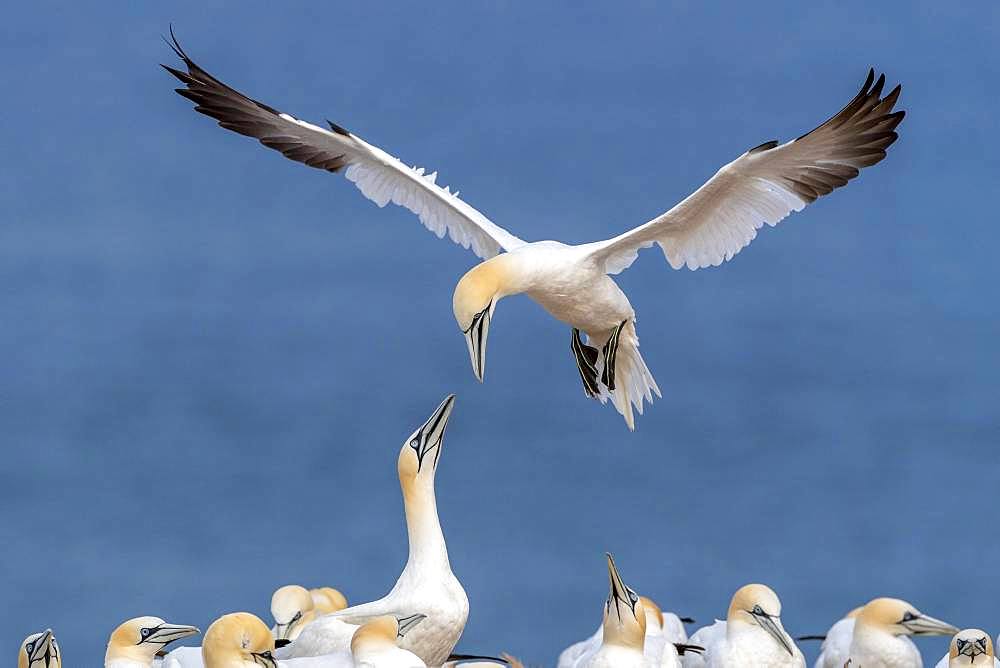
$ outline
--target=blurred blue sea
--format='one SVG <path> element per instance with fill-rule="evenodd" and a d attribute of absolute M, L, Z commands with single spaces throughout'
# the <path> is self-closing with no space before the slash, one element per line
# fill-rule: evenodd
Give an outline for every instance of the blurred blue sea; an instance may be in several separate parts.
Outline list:
<path fill-rule="evenodd" d="M 0 544 L 0 649 L 11 662 L 23 636 L 51 625 L 70 665 L 97 665 L 110 629 L 127 617 L 148 613 L 205 627 L 220 613 L 246 609 L 266 616 L 271 591 L 280 584 L 333 585 L 357 603 L 385 593 L 406 558 L 406 539 L 394 462 L 401 442 L 450 391 L 459 395 L 437 477 L 439 505 L 454 568 L 469 593 L 472 609 L 461 651 L 510 651 L 540 666 L 598 626 L 607 585 L 602 552 L 612 550 L 628 584 L 670 609 L 705 622 L 724 614 L 733 589 L 752 580 L 777 589 L 791 634 L 822 632 L 845 611 L 876 595 L 895 595 L 956 624 L 999 632 L 997 493 L 1000 318 L 997 211 L 1000 5 L 994 2 L 799 3 L 729 6 L 683 2 L 613 4 L 317 3 L 80 3 L 39 2 L 8 7 L 0 30 L 5 102 L 0 134 Z M 290 162 L 192 112 L 158 64 L 174 58 L 160 38 L 171 21 L 192 57 L 242 91 L 309 120 L 330 118 L 409 162 L 427 166 L 492 219 L 526 238 L 583 242 L 611 236 L 665 211 L 747 147 L 810 130 L 852 97 L 871 64 L 904 85 L 900 106 L 909 112 L 888 159 L 845 188 L 761 235 L 722 269 L 672 272 L 657 251 L 649 251 L 619 280 L 637 309 L 644 355 L 665 394 L 629 434 L 617 412 L 584 399 L 569 350 L 569 331 L 524 297 L 505 300 L 496 311 L 485 385 L 476 383 L 451 312 L 451 290 L 476 257 L 427 233 L 401 208 L 377 209 L 341 179 Z M 944 639 L 921 640 L 927 662 L 945 652 Z"/>

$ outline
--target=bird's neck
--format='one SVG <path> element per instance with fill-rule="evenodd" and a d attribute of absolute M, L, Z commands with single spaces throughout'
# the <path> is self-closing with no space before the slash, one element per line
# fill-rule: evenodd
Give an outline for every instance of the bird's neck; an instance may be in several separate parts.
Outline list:
<path fill-rule="evenodd" d="M 152 664 L 152 658 L 148 656 L 147 652 L 138 650 L 136 647 L 124 648 L 113 648 L 109 647 L 106 653 L 105 660 L 105 668 L 149 668 Z"/>
<path fill-rule="evenodd" d="M 451 570 L 445 541 L 438 517 L 433 481 L 417 480 L 409 480 L 402 484 L 409 545 L 409 558 L 404 570 L 414 569 L 439 568 Z"/>

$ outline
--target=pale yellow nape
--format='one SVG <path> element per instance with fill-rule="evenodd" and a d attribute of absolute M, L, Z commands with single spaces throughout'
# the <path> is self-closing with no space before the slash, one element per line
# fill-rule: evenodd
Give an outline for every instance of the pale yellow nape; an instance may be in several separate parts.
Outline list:
<path fill-rule="evenodd" d="M 398 620 L 393 616 L 386 615 L 373 618 L 361 626 L 354 632 L 351 642 L 351 652 L 356 653 L 363 648 L 367 649 L 390 646 L 395 646 L 398 635 Z"/>
<path fill-rule="evenodd" d="M 234 663 L 253 661 L 252 653 L 261 653 L 274 649 L 274 640 L 268 627 L 256 615 L 246 612 L 238 612 L 224 615 L 212 623 L 206 631 L 202 647 L 202 656 L 206 668 L 223 668 Z"/>
<path fill-rule="evenodd" d="M 754 583 L 743 586 L 733 595 L 727 614 L 727 622 L 748 621 L 741 615 L 748 614 L 752 611 L 755 605 L 759 605 L 766 614 L 773 616 L 781 616 L 781 604 L 775 592 L 769 586 Z"/>
<path fill-rule="evenodd" d="M 856 618 L 856 624 L 882 630 L 893 633 L 892 628 L 896 626 L 907 612 L 919 612 L 912 604 L 900 599 L 883 597 L 874 599 L 862 607 Z"/>
<path fill-rule="evenodd" d="M 338 611 L 348 607 L 348 601 L 344 594 L 332 587 L 320 587 L 309 590 L 312 597 L 315 611 L 319 614 L 325 614 Z"/>
<path fill-rule="evenodd" d="M 662 610 L 656 602 L 645 596 L 640 596 L 639 598 L 644 608 L 648 613 L 652 613 L 653 617 L 657 619 L 660 627 L 662 628 L 664 624 L 664 618 Z"/>
<path fill-rule="evenodd" d="M 975 642 L 979 640 L 985 639 L 986 643 L 986 649 L 985 656 L 991 658 L 995 657 L 994 646 L 990 635 L 981 629 L 972 628 L 963 630 L 954 636 L 950 642 L 949 653 L 950 658 L 959 658 L 958 640 L 964 640 L 968 642 Z M 992 668 L 992 665 L 987 662 L 988 668 Z"/>
<path fill-rule="evenodd" d="M 453 311 L 459 327 L 464 331 L 468 329 L 475 315 L 484 310 L 491 302 L 504 296 L 511 282 L 512 274 L 509 255 L 503 254 L 481 263 L 472 268 L 458 281 L 453 296 Z"/>

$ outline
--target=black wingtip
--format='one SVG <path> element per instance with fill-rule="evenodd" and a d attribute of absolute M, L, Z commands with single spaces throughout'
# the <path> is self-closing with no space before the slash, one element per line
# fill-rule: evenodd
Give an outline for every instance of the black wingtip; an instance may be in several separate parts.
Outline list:
<path fill-rule="evenodd" d="M 345 136 L 350 136 L 350 132 L 341 126 L 327 119 L 327 122 L 333 132 Z"/>
<path fill-rule="evenodd" d="M 694 624 L 696 623 L 695 619 L 694 619 L 690 617 L 679 617 L 680 621 L 685 624 Z"/>
<path fill-rule="evenodd" d="M 687 653 L 703 654 L 706 650 L 702 646 L 684 643 L 673 643 L 679 655 L 683 656 Z"/>
<path fill-rule="evenodd" d="M 454 653 L 449 655 L 446 661 L 450 662 L 453 661 L 461 661 L 482 660 L 493 661 L 507 665 L 509 665 L 509 661 L 503 658 L 484 655 L 466 654 L 460 654 Z"/>
<path fill-rule="evenodd" d="M 287 639 L 275 639 L 274 644 L 276 649 L 279 649 L 291 644 L 293 640 Z"/>
<path fill-rule="evenodd" d="M 826 641 L 826 635 L 803 635 L 798 637 L 797 635 L 796 640 L 801 641 Z"/>

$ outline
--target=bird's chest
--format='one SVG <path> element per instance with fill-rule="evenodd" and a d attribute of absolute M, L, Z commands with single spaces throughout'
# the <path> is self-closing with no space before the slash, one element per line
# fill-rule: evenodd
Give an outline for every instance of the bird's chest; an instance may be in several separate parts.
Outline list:
<path fill-rule="evenodd" d="M 719 657 L 719 661 L 710 661 L 706 664 L 711 668 L 745 668 L 749 666 L 754 666 L 758 668 L 805 668 L 804 660 L 799 656 L 791 656 L 773 643 L 767 642 L 746 642 L 748 643 L 731 644 L 727 643 L 726 650 Z"/>
<path fill-rule="evenodd" d="M 626 297 L 610 277 L 602 274 L 595 276 L 582 275 L 572 282 L 563 277 L 554 278 L 551 282 L 538 282 L 527 294 L 538 303 L 555 318 L 583 331 L 595 334 L 611 330 L 623 321 L 633 316 L 633 311 Z"/>
<path fill-rule="evenodd" d="M 433 591 L 418 592 L 408 609 L 428 616 L 399 641 L 399 646 L 420 656 L 428 666 L 440 666 L 452 652 L 462 633 L 468 616 L 468 600 L 463 589 L 459 586 L 438 587 Z"/>
<path fill-rule="evenodd" d="M 640 651 L 614 646 L 603 646 L 589 661 L 584 664 L 584 668 L 646 668 L 654 664 L 649 663 Z"/>

